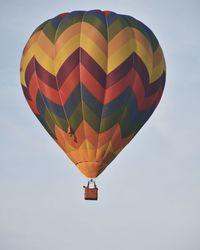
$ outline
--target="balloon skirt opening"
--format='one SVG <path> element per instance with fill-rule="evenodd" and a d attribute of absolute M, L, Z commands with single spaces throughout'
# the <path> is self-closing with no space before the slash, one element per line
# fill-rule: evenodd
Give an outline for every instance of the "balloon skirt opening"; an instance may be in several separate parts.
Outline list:
<path fill-rule="evenodd" d="M 102 172 L 106 167 L 107 165 L 103 163 L 99 162 L 81 162 L 77 164 L 76 165 L 81 172 L 88 178 L 95 178 L 102 173 Z"/>

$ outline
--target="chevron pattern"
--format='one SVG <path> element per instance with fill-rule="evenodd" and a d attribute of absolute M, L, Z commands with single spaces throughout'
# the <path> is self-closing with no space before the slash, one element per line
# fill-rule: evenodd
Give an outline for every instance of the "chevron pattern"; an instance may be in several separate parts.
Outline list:
<path fill-rule="evenodd" d="M 90 178 L 96 178 L 130 141 L 149 118 L 158 104 L 162 95 L 165 83 L 165 60 L 157 39 L 149 28 L 139 21 L 129 16 L 117 14 L 109 11 L 93 10 L 89 11 L 76 11 L 59 15 L 43 23 L 33 32 L 24 49 L 20 68 L 22 88 L 26 99 L 33 112 L 47 131 L 69 157 L 77 166 L 83 174 Z"/>

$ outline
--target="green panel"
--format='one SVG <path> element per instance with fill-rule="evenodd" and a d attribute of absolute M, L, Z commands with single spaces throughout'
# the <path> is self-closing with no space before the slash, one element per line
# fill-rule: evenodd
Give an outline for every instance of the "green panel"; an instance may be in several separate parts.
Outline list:
<path fill-rule="evenodd" d="M 119 123 L 122 129 L 125 136 L 123 137 L 125 137 L 131 134 L 135 128 L 132 127 L 132 125 L 129 120 L 128 116 L 127 109 L 123 106 L 111 115 L 105 118 L 100 119 L 85 103 L 80 103 L 69 119 L 70 124 L 73 130 L 75 131 L 79 126 L 82 121 L 84 115 L 84 119 L 97 133 L 101 133 L 106 131 L 111 128 L 116 124 Z M 83 107 L 83 111 L 82 113 L 82 109 Z"/>
<path fill-rule="evenodd" d="M 117 19 L 113 22 L 109 28 L 109 41 L 110 41 L 122 30 L 126 27 L 128 26 L 126 21 L 124 20 L 122 19 L 124 18 L 119 18 Z"/>
<path fill-rule="evenodd" d="M 146 38 L 147 38 L 151 45 L 154 52 L 156 50 L 159 44 L 157 39 L 151 30 L 145 25 L 141 22 L 133 18 L 128 16 L 124 16 L 124 17 L 129 24 L 131 28 L 132 27 L 138 29 L 139 31 L 143 33 Z"/>
<path fill-rule="evenodd" d="M 53 44 L 55 40 L 55 38 L 56 28 L 54 27 L 51 21 L 48 21 L 50 22 L 46 22 L 48 23 L 44 26 L 43 31 L 48 38 Z"/>
<path fill-rule="evenodd" d="M 119 122 L 121 129 L 122 138 L 128 137 L 128 136 L 132 134 L 134 130 L 133 126 L 130 122 L 127 108 L 125 108 Z"/>
<path fill-rule="evenodd" d="M 82 107 L 81 103 L 80 103 L 75 110 L 71 116 L 70 115 L 69 122 L 71 127 L 73 131 L 77 131 L 76 130 L 79 126 L 83 119 L 82 112 Z"/>
<path fill-rule="evenodd" d="M 64 18 L 63 19 L 60 24 L 57 30 L 55 40 L 56 41 L 63 32 L 67 29 L 74 24 L 81 22 L 83 17 L 83 13 L 82 15 L 78 14 L 80 15 L 74 15 L 70 16 L 70 14 L 68 15 Z"/>
<path fill-rule="evenodd" d="M 44 116 L 45 121 L 51 131 L 54 131 L 55 123 L 52 118 L 50 113 L 49 110 L 45 109 Z"/>
<path fill-rule="evenodd" d="M 107 40 L 107 32 L 108 34 L 107 26 L 104 21 L 103 23 L 100 19 L 93 15 L 89 14 L 87 15 L 85 15 L 83 21 L 88 23 L 92 25 L 94 27 L 103 35 L 106 40 Z"/>
<path fill-rule="evenodd" d="M 50 120 L 48 124 L 48 122 L 44 120 L 43 119 L 42 117 L 39 118 L 37 117 L 41 123 L 45 129 L 54 140 L 56 139 L 54 128 L 54 127 L 51 121 Z M 41 122 L 41 118 L 42 118 L 43 121 Z M 49 120 L 49 119 L 50 118 L 46 119 Z"/>
<path fill-rule="evenodd" d="M 101 121 L 99 117 L 98 118 L 92 110 L 91 112 L 91 110 L 86 104 L 82 102 L 83 107 L 83 111 L 84 121 L 85 119 L 96 132 L 99 132 L 100 122 Z"/>
<path fill-rule="evenodd" d="M 44 22 L 37 27 L 32 34 L 31 37 L 36 33 L 42 30 L 45 25 L 46 25 L 49 20 L 48 20 Z"/>
<path fill-rule="evenodd" d="M 101 120 L 101 124 L 100 133 L 104 132 L 112 127 L 119 122 L 120 117 L 121 119 L 121 115 L 123 112 L 124 108 L 123 106 L 121 107 L 113 113 L 112 114 L 112 115 L 105 117 L 107 118 L 102 118 Z"/>
<path fill-rule="evenodd" d="M 45 120 L 48 125 L 50 129 L 54 131 L 55 124 L 59 127 L 64 131 L 66 132 L 68 128 L 68 124 L 66 120 L 61 118 L 58 116 L 57 116 L 52 112 L 46 109 L 45 112 Z"/>

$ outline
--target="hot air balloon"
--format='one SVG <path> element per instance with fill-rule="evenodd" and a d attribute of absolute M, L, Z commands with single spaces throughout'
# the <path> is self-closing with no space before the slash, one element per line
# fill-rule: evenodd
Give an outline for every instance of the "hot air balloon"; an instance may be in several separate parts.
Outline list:
<path fill-rule="evenodd" d="M 118 14 L 110 11 L 93 10 L 89 11 L 76 11 L 61 14 L 42 23 L 32 34 L 23 51 L 20 70 L 22 88 L 26 99 L 31 109 L 46 130 L 82 173 L 89 178 L 96 178 L 113 160 L 119 153 L 132 139 L 153 113 L 161 98 L 164 89 L 166 72 L 165 67 L 165 62 L 162 50 L 155 36 L 149 28 L 141 22 L 130 16 Z"/>

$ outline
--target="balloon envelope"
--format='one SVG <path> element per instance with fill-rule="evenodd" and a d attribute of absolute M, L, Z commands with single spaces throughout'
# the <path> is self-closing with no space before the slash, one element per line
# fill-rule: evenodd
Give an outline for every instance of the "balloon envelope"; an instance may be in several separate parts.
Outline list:
<path fill-rule="evenodd" d="M 156 38 L 150 29 L 141 22 L 130 16 L 123 15 L 108 11 L 92 10 L 90 11 L 77 11 L 61 14 L 43 23 L 33 32 L 24 49 L 21 61 L 21 81 L 24 94 L 31 109 L 47 131 L 86 177 L 93 178 L 99 175 L 136 134 L 152 114 L 159 102 L 164 88 L 165 80 L 165 63 L 162 51 Z"/>

